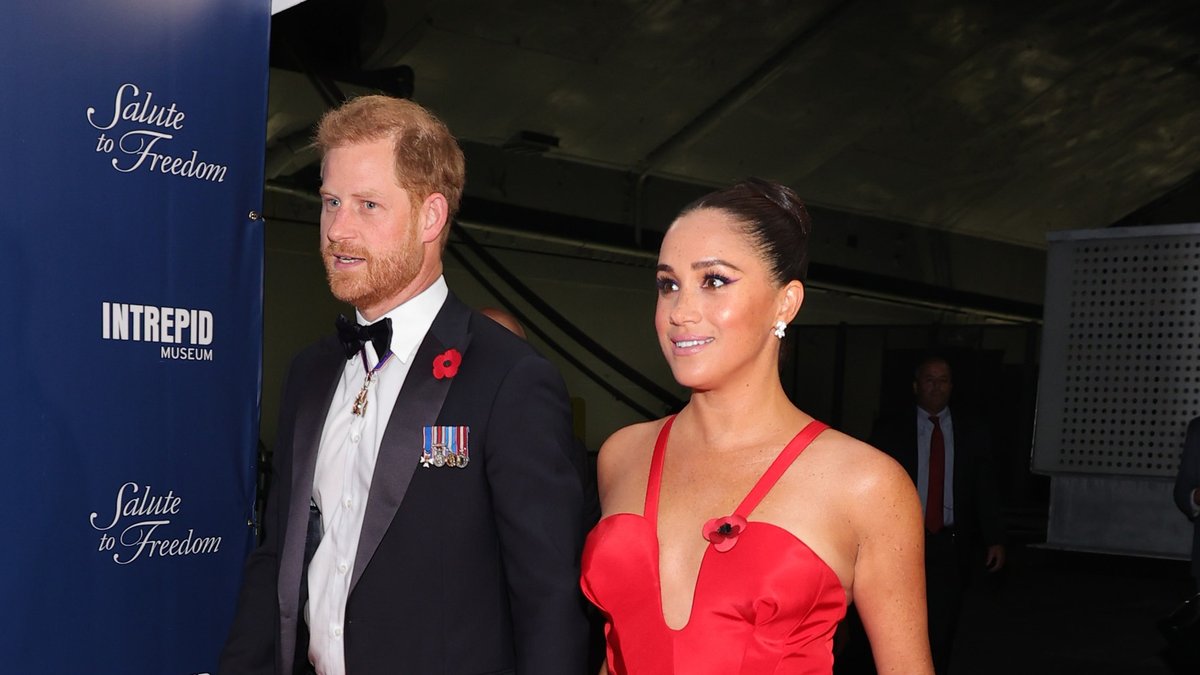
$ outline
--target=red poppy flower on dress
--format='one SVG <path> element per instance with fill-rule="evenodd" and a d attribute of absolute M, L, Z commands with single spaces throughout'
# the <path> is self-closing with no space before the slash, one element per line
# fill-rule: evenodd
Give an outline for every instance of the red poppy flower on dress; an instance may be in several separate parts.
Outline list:
<path fill-rule="evenodd" d="M 718 552 L 725 552 L 733 548 L 737 542 L 739 534 L 747 527 L 747 520 L 740 515 L 734 514 L 726 517 L 709 519 L 704 525 L 702 531 L 704 538 L 709 541 Z"/>
<path fill-rule="evenodd" d="M 436 379 L 451 378 L 457 374 L 462 358 L 460 352 L 452 348 L 436 357 L 433 363 L 433 374 Z"/>

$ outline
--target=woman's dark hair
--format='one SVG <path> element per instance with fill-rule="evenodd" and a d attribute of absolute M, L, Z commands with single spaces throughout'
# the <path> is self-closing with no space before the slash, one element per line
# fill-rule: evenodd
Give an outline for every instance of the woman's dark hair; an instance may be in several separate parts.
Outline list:
<path fill-rule="evenodd" d="M 811 219 L 803 203 L 791 189 L 779 183 L 752 177 L 702 197 L 688 205 L 681 211 L 680 216 L 702 209 L 718 209 L 728 214 L 737 221 L 767 262 L 776 283 L 784 284 L 792 280 L 805 281 L 809 261 L 807 243 L 812 228 Z"/>

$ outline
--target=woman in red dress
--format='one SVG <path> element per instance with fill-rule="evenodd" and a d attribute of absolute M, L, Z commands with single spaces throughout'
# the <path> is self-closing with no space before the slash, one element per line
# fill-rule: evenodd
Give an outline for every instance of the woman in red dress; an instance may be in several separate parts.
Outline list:
<path fill-rule="evenodd" d="M 607 618 L 607 672 L 613 675 L 831 674 L 833 633 L 853 601 L 866 628 L 880 674 L 932 675 L 924 607 L 923 534 L 918 495 L 904 470 L 884 453 L 827 427 L 791 404 L 779 379 L 780 340 L 803 303 L 810 219 L 798 197 L 784 185 L 751 179 L 707 196 L 687 207 L 667 231 L 659 256 L 655 324 L 660 345 L 677 381 L 693 391 L 689 402 L 676 416 L 623 428 L 604 443 L 597 466 L 603 518 L 589 536 L 583 558 L 583 588 Z"/>

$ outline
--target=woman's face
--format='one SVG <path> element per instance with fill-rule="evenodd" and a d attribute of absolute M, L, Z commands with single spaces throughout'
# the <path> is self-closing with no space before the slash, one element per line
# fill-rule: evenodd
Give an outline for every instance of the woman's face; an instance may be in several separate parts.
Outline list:
<path fill-rule="evenodd" d="M 701 392 L 736 382 L 740 378 L 760 376 L 760 367 L 776 368 L 778 339 L 772 333 L 776 320 L 790 320 L 794 310 L 789 313 L 785 297 L 789 287 L 800 288 L 798 283 L 781 287 L 775 283 L 765 260 L 729 214 L 717 209 L 697 209 L 677 219 L 668 230 L 661 247 L 657 275 L 658 296 L 655 323 L 660 345 L 676 380 L 682 385 Z"/>

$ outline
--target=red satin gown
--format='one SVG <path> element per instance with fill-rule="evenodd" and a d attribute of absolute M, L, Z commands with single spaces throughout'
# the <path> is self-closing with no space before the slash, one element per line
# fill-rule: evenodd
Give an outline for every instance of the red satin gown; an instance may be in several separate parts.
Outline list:
<path fill-rule="evenodd" d="M 813 420 L 788 444 L 734 512 L 749 522 L 728 550 L 721 552 L 711 542 L 703 555 L 688 622 L 680 631 L 668 627 L 662 614 L 657 519 L 663 461 L 673 417 L 664 424 L 654 449 L 643 514 L 619 513 L 603 518 L 588 536 L 582 559 L 582 588 L 589 599 L 606 615 L 608 671 L 613 675 L 763 675 L 767 674 L 828 675 L 832 672 L 832 637 L 846 610 L 845 592 L 835 572 L 797 537 L 773 524 L 748 520 L 749 515 L 795 459 L 828 426 Z"/>

